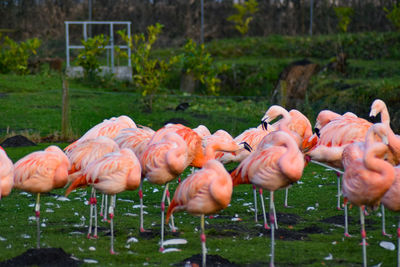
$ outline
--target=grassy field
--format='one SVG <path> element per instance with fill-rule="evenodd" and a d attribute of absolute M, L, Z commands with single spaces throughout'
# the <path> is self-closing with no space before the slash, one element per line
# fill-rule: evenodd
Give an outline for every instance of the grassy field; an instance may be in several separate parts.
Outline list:
<path fill-rule="evenodd" d="M 237 48 L 226 42 L 228 56 L 218 57 L 218 62 L 228 64 L 236 63 L 251 66 L 264 66 L 268 71 L 261 76 L 248 76 L 248 87 L 255 81 L 259 85 L 266 84 L 267 88 L 256 96 L 224 96 L 214 97 L 185 95 L 173 90 L 163 91 L 157 96 L 151 113 L 146 111 L 139 95 L 129 85 L 117 84 L 94 88 L 78 81 L 70 81 L 70 125 L 73 133 L 68 141 L 73 140 L 104 119 L 124 114 L 130 116 L 136 123 L 157 129 L 167 122 L 180 122 L 192 128 L 204 123 L 212 132 L 223 128 L 235 136 L 250 127 L 257 126 L 264 113 L 271 104 L 268 99 L 270 88 L 284 66 L 293 60 L 303 58 L 298 54 L 288 53 L 291 57 L 279 56 L 273 57 L 273 50 L 268 51 L 265 57 L 258 57 L 243 48 Z M 177 237 L 187 239 L 188 244 L 178 246 L 182 251 L 163 254 L 158 251 L 160 223 L 160 203 L 162 188 L 145 182 L 144 189 L 146 211 L 145 228 L 151 231 L 149 235 L 140 235 L 137 205 L 139 201 L 137 192 L 125 192 L 118 195 L 115 221 L 116 237 L 115 248 L 119 255 L 109 255 L 109 224 L 101 221 L 99 240 L 87 240 L 86 235 L 88 222 L 89 206 L 85 204 L 89 196 L 87 190 L 79 190 L 71 194 L 68 201 L 56 200 L 65 193 L 61 189 L 42 196 L 42 247 L 60 247 L 77 258 L 97 260 L 99 266 L 114 265 L 139 265 L 162 266 L 176 264 L 193 255 L 201 253 L 199 234 L 200 219 L 185 213 L 176 213 L 176 223 L 179 230 L 177 236 L 167 231 L 167 239 Z M 276 233 L 276 266 L 360 266 L 362 262 L 360 241 L 359 210 L 354 206 L 350 211 L 350 232 L 354 237 L 343 238 L 343 212 L 336 210 L 336 174 L 310 163 L 305 169 L 302 179 L 289 190 L 289 208 L 283 208 L 284 191 L 276 192 L 276 201 L 279 229 Z M 55 74 L 46 72 L 33 76 L 0 75 L 0 142 L 12 135 L 21 133 L 39 143 L 36 147 L 6 148 L 7 153 L 14 162 L 28 153 L 42 149 L 53 143 L 63 148 L 69 143 L 60 139 L 61 123 L 62 85 L 61 78 Z M 240 266 L 265 266 L 269 263 L 270 241 L 270 232 L 263 229 L 261 212 L 257 225 L 254 220 L 251 186 L 242 185 L 235 188 L 230 206 L 214 218 L 207 218 L 206 230 L 208 254 L 216 254 Z M 395 99 L 400 80 L 395 70 L 399 65 L 398 61 L 387 59 L 379 61 L 350 59 L 348 75 L 322 72 L 312 79 L 308 97 L 312 100 L 306 110 L 312 124 L 321 107 L 329 107 L 334 110 L 354 110 L 347 103 L 357 106 L 379 96 L 383 89 L 385 96 Z M 14 189 L 11 195 L 0 201 L 1 222 L 0 227 L 0 262 L 12 258 L 35 246 L 36 224 L 33 219 L 35 196 Z M 387 241 L 396 244 L 397 214 L 386 210 L 387 230 L 393 237 L 382 237 L 380 225 L 381 211 L 373 211 L 367 216 L 368 266 L 394 266 L 397 252 L 381 248 L 380 241 Z M 176 110 L 178 105 L 187 102 L 190 106 L 186 111 Z M 328 58 L 313 58 L 322 65 L 327 63 Z M 340 102 L 334 99 L 352 99 L 356 96 L 356 101 Z M 139 241 L 127 243 L 133 236 Z M 236 166 L 230 163 L 226 168 L 230 170 Z M 178 183 L 172 182 L 172 192 Z M 279 37 L 272 37 L 276 42 L 280 43 Z M 267 45 L 270 50 L 274 47 L 272 43 Z M 214 52 L 222 49 L 215 45 Z M 250 39 L 248 46 L 255 45 Z M 265 202 L 269 199 L 265 191 Z M 187 169 L 182 178 L 189 174 Z M 232 218 L 242 218 L 238 222 Z"/>

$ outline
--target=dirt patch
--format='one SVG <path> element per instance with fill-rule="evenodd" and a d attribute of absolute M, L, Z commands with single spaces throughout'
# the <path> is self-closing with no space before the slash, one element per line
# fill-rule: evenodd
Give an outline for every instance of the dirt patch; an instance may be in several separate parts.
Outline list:
<path fill-rule="evenodd" d="M 68 254 L 61 248 L 41 248 L 39 249 L 29 249 L 22 254 L 6 261 L 0 262 L 0 267 L 23 266 L 64 266 L 68 267 L 77 266 L 81 265 L 83 262 L 76 259 L 72 258 L 70 254 Z"/>
<path fill-rule="evenodd" d="M 334 215 L 336 216 L 329 217 L 322 220 L 319 221 L 321 222 L 330 224 L 334 224 L 344 226 L 344 215 Z M 379 228 L 374 225 L 377 223 L 374 219 L 369 218 L 365 218 L 365 226 L 366 230 L 375 230 Z M 349 216 L 348 219 L 348 224 L 351 225 L 360 224 L 360 222 L 359 218 L 355 219 L 354 217 Z"/>
<path fill-rule="evenodd" d="M 31 146 L 36 146 L 36 144 L 24 136 L 20 135 L 18 135 L 8 138 L 0 144 L 3 147 L 14 147 Z"/>
<path fill-rule="evenodd" d="M 209 267 L 226 267 L 231 267 L 240 266 L 218 255 L 206 255 L 206 265 Z M 202 266 L 202 254 L 197 254 L 195 255 L 190 256 L 192 257 L 187 258 L 180 262 L 174 265 L 175 266 Z"/>

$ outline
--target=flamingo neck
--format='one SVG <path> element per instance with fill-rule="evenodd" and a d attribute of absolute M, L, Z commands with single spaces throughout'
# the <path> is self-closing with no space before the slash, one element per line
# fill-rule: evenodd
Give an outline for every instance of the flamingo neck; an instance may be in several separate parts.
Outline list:
<path fill-rule="evenodd" d="M 364 166 L 369 170 L 380 174 L 382 178 L 382 182 L 389 186 L 394 182 L 395 175 L 395 171 L 392 165 L 380 157 L 382 155 L 387 151 L 387 146 L 382 143 L 378 142 L 372 143 L 366 142 L 366 149 L 363 158 Z"/>
<path fill-rule="evenodd" d="M 300 152 L 298 146 L 294 140 L 287 140 L 273 145 L 283 146 L 287 149 L 279 161 L 279 165 L 282 171 L 288 178 L 294 182 L 298 181 L 301 177 L 303 172 L 304 164 L 304 158 Z"/>
<path fill-rule="evenodd" d="M 381 122 L 388 125 L 390 128 L 390 116 L 388 110 L 386 106 L 384 106 L 380 112 L 381 116 Z"/>

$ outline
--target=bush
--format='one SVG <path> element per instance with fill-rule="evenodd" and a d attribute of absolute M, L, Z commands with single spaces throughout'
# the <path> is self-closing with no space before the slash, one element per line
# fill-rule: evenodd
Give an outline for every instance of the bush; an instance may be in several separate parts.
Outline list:
<path fill-rule="evenodd" d="M 109 41 L 109 37 L 106 38 L 103 34 L 86 39 L 81 41 L 84 47 L 85 48 L 79 52 L 78 57 L 77 64 L 84 69 L 84 77 L 89 80 L 94 80 L 97 76 L 100 69 L 100 63 L 99 58 L 104 52 L 106 48 L 105 47 Z"/>
<path fill-rule="evenodd" d="M 0 33 L 0 73 L 8 73 L 13 72 L 17 74 L 25 74 L 29 73 L 28 66 L 28 60 L 31 56 L 36 54 L 39 47 L 41 43 L 39 39 L 35 38 L 26 40 L 27 41 L 18 43 L 14 41 L 7 36 L 2 39 L 2 35 Z"/>

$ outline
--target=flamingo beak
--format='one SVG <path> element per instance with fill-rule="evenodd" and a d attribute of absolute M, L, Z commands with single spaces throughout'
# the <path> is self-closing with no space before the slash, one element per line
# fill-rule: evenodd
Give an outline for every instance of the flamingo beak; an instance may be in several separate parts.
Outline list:
<path fill-rule="evenodd" d="M 375 117 L 377 115 L 377 111 L 375 109 L 371 109 L 369 116 L 371 117 Z"/>
<path fill-rule="evenodd" d="M 319 139 L 320 137 L 320 132 L 319 128 L 314 128 L 314 130 L 316 134 L 318 137 Z"/>
<path fill-rule="evenodd" d="M 268 123 L 266 119 L 261 121 L 262 125 L 262 129 L 267 131 L 268 127 Z"/>
<path fill-rule="evenodd" d="M 250 152 L 253 150 L 251 146 L 246 142 L 241 142 L 240 145 L 243 145 L 243 148 Z"/>

